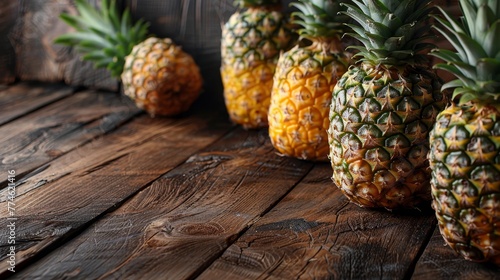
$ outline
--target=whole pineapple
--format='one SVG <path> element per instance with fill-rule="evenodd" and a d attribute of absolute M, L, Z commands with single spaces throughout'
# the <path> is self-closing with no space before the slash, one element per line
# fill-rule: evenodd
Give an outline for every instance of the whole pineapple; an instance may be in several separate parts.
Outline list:
<path fill-rule="evenodd" d="M 339 77 L 345 73 L 351 63 L 351 56 L 341 42 L 341 36 L 345 33 L 347 26 L 343 24 L 349 20 L 348 16 L 340 14 L 341 8 L 339 2 L 331 0 L 301 0 L 297 3 L 292 3 L 298 10 L 291 14 L 294 18 L 293 23 L 301 27 L 298 31 L 302 40 L 292 49 L 280 55 L 275 73 L 268 118 L 269 122 L 269 136 L 274 147 L 282 154 L 300 159 L 326 161 L 329 149 L 326 131 L 330 125 L 328 117 L 332 90 Z"/>
<path fill-rule="evenodd" d="M 357 47 L 360 64 L 349 69 L 339 80 L 333 91 L 328 134 L 330 149 L 330 157 L 333 170 L 333 181 L 351 201 L 361 206 L 391 209 L 402 208 L 412 208 L 423 202 L 430 202 L 430 171 L 427 156 L 429 149 L 428 135 L 437 115 L 445 107 L 446 99 L 440 90 L 441 86 L 440 79 L 426 67 L 426 56 L 421 52 L 430 47 L 425 41 L 429 36 L 429 26 L 426 20 L 431 9 L 427 0 L 360 0 L 353 1 L 356 5 L 345 4 L 348 8 L 345 13 L 360 25 L 350 25 L 354 32 L 350 35 L 359 40 L 363 45 Z"/>
<path fill-rule="evenodd" d="M 138 107 L 145 110 L 152 116 L 169 116 L 178 114 L 187 110 L 198 97 L 202 86 L 202 78 L 198 67 L 192 57 L 183 51 L 169 39 L 162 39 L 153 37 L 147 38 L 148 24 L 141 20 L 132 25 L 128 8 L 121 17 L 117 9 L 115 0 L 102 0 L 100 12 L 83 0 L 75 0 L 76 5 L 79 15 L 61 14 L 61 19 L 77 31 L 57 37 L 54 42 L 75 47 L 78 51 L 85 55 L 81 58 L 94 62 L 96 67 L 106 67 L 114 77 L 121 77 L 124 93 L 137 103 Z"/>
<path fill-rule="evenodd" d="M 280 51 L 288 47 L 293 37 L 290 29 L 287 25 L 287 20 L 281 11 L 281 0 L 236 0 L 235 4 L 243 9 L 234 13 L 223 27 L 222 33 L 221 52 L 222 61 L 221 66 L 221 75 L 224 88 L 225 103 L 231 120 L 245 128 L 254 128 L 267 127 L 268 123 L 267 119 L 271 93 L 273 77 Z"/>
<path fill-rule="evenodd" d="M 442 49 L 433 51 L 434 56 L 441 58 L 445 63 L 437 64 L 436 67 L 450 72 L 458 78 L 444 85 L 443 88 L 455 88 L 453 98 L 455 102 L 438 115 L 436 124 L 430 134 L 431 149 L 429 155 L 432 178 L 431 182 L 433 201 L 440 231 L 446 242 L 457 252 L 467 259 L 474 261 L 490 261 L 500 266 L 500 85 L 500 0 L 460 0 L 460 5 L 464 15 L 461 21 L 457 23 L 449 14 L 441 10 L 445 18 L 435 17 L 444 28 L 437 28 L 455 48 L 456 52 Z"/>

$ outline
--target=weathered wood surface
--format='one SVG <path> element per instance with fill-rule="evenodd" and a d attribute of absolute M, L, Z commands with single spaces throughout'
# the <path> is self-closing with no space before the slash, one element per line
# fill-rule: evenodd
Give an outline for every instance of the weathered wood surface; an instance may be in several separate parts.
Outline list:
<path fill-rule="evenodd" d="M 0 278 L 27 279 L 295 279 L 500 279 L 500 270 L 485 264 L 470 263 L 455 255 L 444 243 L 435 227 L 435 218 L 431 209 L 408 213 L 367 210 L 349 203 L 331 181 L 331 168 L 328 163 L 315 163 L 278 156 L 270 144 L 266 130 L 246 131 L 229 123 L 223 104 L 201 101 L 187 113 L 176 118 L 149 118 L 120 96 L 112 93 L 68 88 L 68 95 L 57 95 L 66 89 L 56 85 L 33 84 L 34 88 L 23 90 L 26 110 L 12 112 L 14 118 L 0 125 L 1 164 L 4 174 L 0 192 Z M 15 168 L 17 181 L 15 202 L 16 230 L 16 273 L 9 273 L 7 260 L 9 228 L 6 171 Z M 0 104 L 15 104 L 13 97 L 5 92 L 17 92 L 28 84 L 16 84 L 0 91 Z M 46 96 L 57 96 L 50 101 Z"/>
<path fill-rule="evenodd" d="M 278 279 L 403 279 L 411 275 L 413 263 L 433 231 L 435 218 L 430 211 L 423 213 L 393 213 L 363 209 L 349 202 L 330 181 L 331 171 L 329 164 L 318 164 L 301 183 L 265 216 L 254 225 L 241 237 L 217 260 L 198 279 L 261 279 L 265 278 Z"/>
<path fill-rule="evenodd" d="M 244 131 L 238 129 L 206 149 L 193 155 L 183 164 L 168 173 L 114 212 L 107 215 L 65 246 L 57 250 L 18 275 L 23 278 L 59 279 L 70 271 L 76 276 L 89 279 L 98 278 L 139 278 L 152 279 L 160 275 L 164 275 L 171 279 L 185 279 L 196 275 L 216 258 L 238 237 L 240 233 L 253 223 L 291 189 L 308 171 L 313 164 L 296 160 L 292 161 L 274 154 L 271 145 L 263 131 Z M 126 238 L 115 238 L 127 231 Z"/>
<path fill-rule="evenodd" d="M 0 106 L 1 110 L 0 121 L 0 125 L 1 125 L 20 117 L 30 112 L 41 108 L 45 106 L 68 96 L 73 93 L 74 89 L 61 85 L 56 84 L 50 85 L 43 85 L 39 83 L 20 83 L 0 91 Z"/>
<path fill-rule="evenodd" d="M 437 279 L 452 279 L 456 280 L 483 279 L 500 279 L 500 268 L 489 264 L 469 262 L 458 255 L 448 246 L 446 244 L 439 232 L 439 229 L 436 228 L 433 235 L 422 256 L 418 262 L 412 279 L 418 280 Z"/>
<path fill-rule="evenodd" d="M 29 174 L 21 185 L 17 187 L 16 212 L 19 224 L 23 225 L 16 233 L 23 242 L 18 247 L 17 261 L 20 266 L 58 241 L 63 240 L 94 219 L 123 202 L 127 198 L 166 172 L 184 161 L 192 154 L 221 136 L 230 126 L 229 124 L 208 126 L 210 122 L 221 123 L 220 115 L 192 116 L 182 120 L 168 119 L 152 119 L 144 115 L 140 118 L 123 126 L 118 131 L 76 149 Z M 0 223 L 0 258 L 4 259 L 7 253 L 7 222 L 4 218 Z M 7 203 L 4 198 L 0 205 L 0 216 L 7 217 Z M 0 263 L 0 271 L 6 271 L 6 261 Z M 188 133 L 191 137 L 185 138 Z"/>
<path fill-rule="evenodd" d="M 0 169 L 5 170 L 15 169 L 18 175 L 23 175 L 36 169 L 53 159 L 74 149 L 88 142 L 97 137 L 114 129 L 140 112 L 130 101 L 115 93 L 90 91 L 87 90 L 48 105 L 43 108 L 30 114 L 26 114 L 24 118 L 14 120 L 0 127 L 0 141 L 2 145 L 0 152 Z M 32 99 L 24 98 L 26 107 L 36 107 L 28 104 L 39 104 L 35 95 Z M 4 186 L 7 178 L 0 177 L 0 186 Z M 2 94 L 1 97 L 13 98 L 8 94 Z M 5 91 L 15 93 L 15 86 L 12 91 Z M 60 91 L 56 86 L 53 91 Z M 5 114 L 6 118 L 14 115 Z M 32 91 L 36 93 L 37 89 Z"/>

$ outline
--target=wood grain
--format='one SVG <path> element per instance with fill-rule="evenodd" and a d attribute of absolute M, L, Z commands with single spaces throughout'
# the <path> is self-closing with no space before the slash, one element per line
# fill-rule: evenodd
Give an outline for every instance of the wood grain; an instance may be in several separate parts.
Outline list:
<path fill-rule="evenodd" d="M 200 275 L 199 279 L 386 279 L 404 279 L 411 270 L 414 260 L 425 245 L 434 226 L 434 216 L 429 213 L 393 213 L 363 209 L 349 202 L 331 182 L 331 167 L 327 164 L 317 164 L 302 182 L 266 215 L 255 224 L 218 259 Z"/>
<path fill-rule="evenodd" d="M 79 278 L 124 279 L 142 278 L 151 279 L 161 276 L 171 279 L 184 279 L 194 277 L 215 259 L 238 237 L 240 233 L 257 220 L 296 184 L 310 169 L 311 163 L 276 156 L 265 131 L 247 131 L 237 129 L 210 147 L 192 156 L 184 163 L 171 171 L 135 196 L 117 210 L 106 215 L 64 246 L 54 251 L 16 276 L 27 278 L 59 279 L 68 275 Z M 182 136 L 187 141 L 191 137 Z"/>
<path fill-rule="evenodd" d="M 138 119 L 121 127 L 118 131 L 102 137 L 59 158 L 23 179 L 23 184 L 17 187 L 16 211 L 19 227 L 16 233 L 18 240 L 22 240 L 17 247 L 17 266 L 22 267 L 38 256 L 77 232 L 93 220 L 114 208 L 136 192 L 163 174 L 181 163 L 194 153 L 222 136 L 232 125 L 220 121 L 220 114 L 195 115 L 182 119 L 153 119 L 144 115 Z M 0 259 L 5 259 L 7 252 L 7 221 L 3 218 L 0 222 Z M 0 216 L 7 216 L 6 200 L 0 201 Z M 0 261 L 0 273 L 7 273 L 7 262 Z M 209 125 L 213 122 L 218 125 Z"/>
<path fill-rule="evenodd" d="M 494 265 L 485 263 L 475 263 L 466 260 L 457 254 L 448 246 L 446 244 L 437 227 L 432 237 L 422 256 L 417 263 L 412 279 L 420 279 L 424 280 L 429 279 L 453 279 L 457 280 L 480 279 L 500 279 L 500 267 L 495 267 Z"/>
<path fill-rule="evenodd" d="M 21 82 L 0 91 L 0 108 L 1 112 L 0 117 L 0 125 L 4 124 L 31 112 L 39 109 L 49 104 L 64 98 L 72 94 L 76 90 L 72 88 L 58 84 L 42 84 L 34 82 Z"/>
<path fill-rule="evenodd" d="M 2 145 L 0 152 L 0 169 L 5 170 L 15 169 L 18 175 L 23 175 L 36 169 L 53 159 L 58 157 L 93 139 L 114 129 L 141 112 L 130 101 L 115 93 L 84 91 L 47 106 L 41 110 L 34 112 L 27 117 L 15 120 L 0 127 L 0 141 Z M 6 178 L 0 178 L 0 186 L 4 187 Z"/>

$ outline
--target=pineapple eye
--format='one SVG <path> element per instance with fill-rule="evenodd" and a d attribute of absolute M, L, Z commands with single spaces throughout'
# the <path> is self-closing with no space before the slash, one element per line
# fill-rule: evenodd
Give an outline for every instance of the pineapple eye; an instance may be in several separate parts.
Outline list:
<path fill-rule="evenodd" d="M 449 155 L 445 158 L 445 162 L 448 166 L 453 176 L 461 176 L 466 170 L 463 169 L 467 168 L 470 164 L 470 159 L 465 152 L 461 151 L 455 151 L 457 152 L 452 152 L 448 154 Z"/>

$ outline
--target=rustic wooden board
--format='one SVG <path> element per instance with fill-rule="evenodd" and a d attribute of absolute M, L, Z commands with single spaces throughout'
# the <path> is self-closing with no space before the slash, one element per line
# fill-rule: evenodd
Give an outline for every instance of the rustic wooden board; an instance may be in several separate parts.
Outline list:
<path fill-rule="evenodd" d="M 112 78 L 105 69 L 96 70 L 91 63 L 81 61 L 80 57 L 73 48 L 54 44 L 53 40 L 61 34 L 72 31 L 59 17 L 60 13 L 65 12 L 73 14 L 77 13 L 72 0 L 33 0 L 29 1 L 20 1 L 22 12 L 12 36 L 16 53 L 17 75 L 22 80 L 33 80 L 51 82 L 63 81 L 71 85 L 79 85 L 115 91 L 119 90 L 117 79 Z M 101 0 L 87 0 L 94 5 L 98 5 Z"/>
<path fill-rule="evenodd" d="M 415 272 L 412 279 L 420 279 L 424 280 L 429 279 L 451 279 L 458 280 L 479 279 L 483 280 L 490 279 L 500 279 L 500 267 L 496 267 L 491 264 L 470 262 L 464 259 L 453 251 L 445 242 L 437 227 L 431 239 L 422 256 L 416 265 Z"/>
<path fill-rule="evenodd" d="M 145 115 L 123 126 L 117 131 L 102 137 L 55 160 L 23 179 L 23 183 L 17 187 L 16 208 L 17 224 L 22 225 L 16 232 L 18 240 L 22 240 L 16 248 L 17 267 L 21 267 L 73 234 L 104 213 L 114 208 L 136 192 L 169 170 L 183 162 L 191 155 L 220 137 L 230 129 L 231 125 L 221 120 L 221 114 L 212 113 L 208 115 L 194 115 L 179 119 L 153 119 Z M 0 222 L 0 259 L 5 259 L 7 252 L 7 221 L 3 218 Z M 0 216 L 7 217 L 7 208 L 5 198 L 0 203 Z M 7 273 L 7 262 L 0 261 L 0 273 Z"/>
<path fill-rule="evenodd" d="M 377 279 L 405 279 L 411 271 L 414 260 L 427 242 L 434 227 L 434 216 L 429 213 L 393 213 L 364 209 L 350 203 L 331 182 L 331 168 L 328 163 L 317 165 L 300 184 L 266 215 L 256 223 L 201 275 L 198 279 Z"/>
<path fill-rule="evenodd" d="M 115 211 L 106 215 L 82 233 L 25 270 L 15 275 L 21 278 L 63 278 L 70 275 L 79 278 L 91 279 L 95 278 L 130 279 L 136 278 L 153 279 L 159 276 L 171 279 L 184 279 L 196 276 L 215 259 L 249 226 L 278 201 L 310 170 L 312 163 L 276 156 L 265 131 L 245 131 L 239 128 L 215 144 L 191 157 L 183 164 L 171 171 L 135 196 Z M 178 137 L 187 141 L 198 136 L 186 137 L 185 133 Z M 96 178 L 95 184 L 100 186 L 101 182 Z"/>
<path fill-rule="evenodd" d="M 0 169 L 5 170 L 15 169 L 19 176 L 35 169 L 55 158 L 70 151 L 102 134 L 106 133 L 114 129 L 140 112 L 131 102 L 118 94 L 92 91 L 83 91 L 45 107 L 24 117 L 8 123 L 0 127 L 0 141 L 3 145 L 0 151 Z M 0 178 L 0 187 L 5 186 L 7 178 Z"/>
<path fill-rule="evenodd" d="M 19 13 L 19 5 L 20 1 L 4 1 L 0 7 L 0 84 L 12 83 L 15 79 L 15 54 L 13 45 L 10 38 L 11 32 L 16 24 Z"/>
<path fill-rule="evenodd" d="M 64 98 L 72 94 L 75 90 L 72 88 L 58 84 L 44 84 L 29 82 L 22 82 L 9 87 L 4 90 L 0 90 L 0 108 L 1 112 L 0 117 L 0 126 L 33 111 L 41 108 L 51 103 Z"/>

